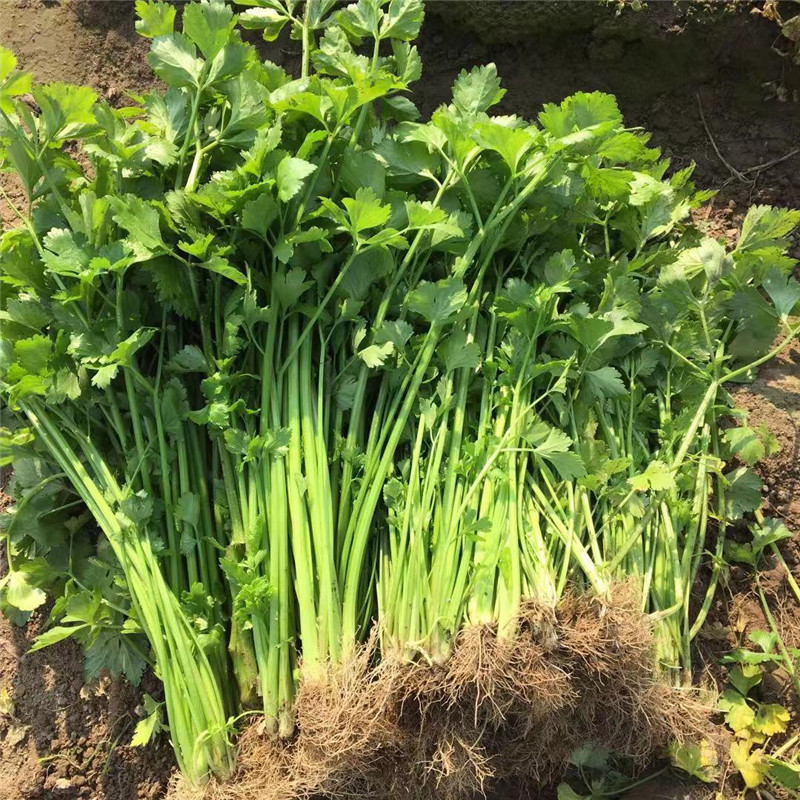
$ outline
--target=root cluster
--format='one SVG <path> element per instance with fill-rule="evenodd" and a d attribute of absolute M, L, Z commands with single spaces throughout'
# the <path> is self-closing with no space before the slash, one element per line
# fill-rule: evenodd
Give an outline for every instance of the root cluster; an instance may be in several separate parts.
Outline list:
<path fill-rule="evenodd" d="M 254 725 L 242 736 L 238 772 L 233 783 L 211 785 L 206 795 L 211 800 L 280 800 L 316 796 L 461 800 L 481 791 L 494 779 L 520 779 L 539 783 L 558 777 L 574 750 L 587 742 L 599 742 L 639 766 L 670 741 L 701 735 L 707 727 L 705 707 L 693 693 L 668 687 L 656 674 L 652 634 L 645 618 L 636 610 L 632 597 L 617 597 L 610 604 L 589 596 L 573 594 L 564 599 L 554 611 L 531 603 L 522 610 L 515 637 L 500 638 L 491 627 L 466 628 L 457 638 L 451 658 L 444 665 L 412 664 L 388 657 L 374 659 L 374 643 L 362 649 L 348 664 L 302 681 L 296 703 L 298 735 L 287 746 L 268 739 Z"/>

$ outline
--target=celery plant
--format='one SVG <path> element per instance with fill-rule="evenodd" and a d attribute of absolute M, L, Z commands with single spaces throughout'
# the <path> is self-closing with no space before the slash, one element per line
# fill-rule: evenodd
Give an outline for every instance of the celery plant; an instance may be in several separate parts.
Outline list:
<path fill-rule="evenodd" d="M 722 433 L 719 421 L 735 412 L 725 386 L 745 379 L 796 336 L 799 289 L 784 251 L 799 214 L 756 205 L 748 214 L 735 249 L 703 236 L 689 223 L 689 212 L 711 196 L 693 189 L 690 169 L 673 174 L 645 134 L 626 127 L 612 96 L 584 92 L 543 109 L 535 122 L 493 113 L 504 94 L 493 64 L 458 75 L 451 99 L 424 122 L 407 94 L 422 72 L 414 40 L 424 16 L 421 1 L 247 0 L 240 15 L 220 0 L 186 5 L 179 34 L 174 5 L 139 0 L 137 30 L 152 41 L 148 62 L 167 88 L 112 110 L 90 90 L 59 83 L 33 89 L 36 111 L 23 100 L 31 81 L 3 50 L 0 141 L 3 168 L 17 173 L 25 192 L 19 227 L 2 235 L 2 396 L 11 420 L 0 436 L 3 463 L 14 463 L 21 497 L 3 534 L 10 571 L 0 584 L 0 606 L 18 616 L 42 605 L 47 587 L 61 593 L 40 646 L 73 635 L 136 680 L 149 661 L 163 681 L 170 729 L 180 767 L 193 782 L 231 771 L 231 718 L 260 706 L 270 734 L 290 736 L 297 680 L 325 681 L 377 624 L 384 654 L 446 663 L 461 630 L 487 625 L 512 646 L 527 602 L 553 608 L 568 587 L 607 597 L 614 582 L 634 579 L 656 626 L 661 663 L 688 677 L 692 642 L 704 621 L 720 575 L 727 526 L 760 506 L 759 482 L 748 467 L 771 449 L 768 435 L 745 427 Z M 259 57 L 240 27 L 274 40 L 285 28 L 302 45 L 298 77 Z M 689 601 L 710 565 L 699 610 Z M 90 517 L 106 538 L 97 545 L 84 524 Z"/>

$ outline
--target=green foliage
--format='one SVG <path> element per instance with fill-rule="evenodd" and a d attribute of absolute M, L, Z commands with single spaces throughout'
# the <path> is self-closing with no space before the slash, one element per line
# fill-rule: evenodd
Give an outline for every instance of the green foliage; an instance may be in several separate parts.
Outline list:
<path fill-rule="evenodd" d="M 18 228 L 2 235 L 0 393 L 8 413 L 0 460 L 15 467 L 14 502 L 2 525 L 10 568 L 0 584 L 0 607 L 20 622 L 54 595 L 52 622 L 35 649 L 73 637 L 85 647 L 90 675 L 106 667 L 137 682 L 150 662 L 164 685 L 164 707 L 180 768 L 196 783 L 232 769 L 231 718 L 260 701 L 269 732 L 290 735 L 296 677 L 348 657 L 378 614 L 383 648 L 413 659 L 444 660 L 465 624 L 490 624 L 509 637 L 523 600 L 554 604 L 568 584 L 604 593 L 612 581 L 636 575 L 646 589 L 643 605 L 657 622 L 659 660 L 669 668 L 690 670 L 691 644 L 714 596 L 729 524 L 760 510 L 762 485 L 750 467 L 776 450 L 767 431 L 719 425 L 732 410 L 724 384 L 743 379 L 795 336 L 799 291 L 785 247 L 798 214 L 758 205 L 747 214 L 738 246 L 730 252 L 692 227 L 689 213 L 709 196 L 693 189 L 690 168 L 674 174 L 645 134 L 627 128 L 613 96 L 584 92 L 543 108 L 536 122 L 491 113 L 505 95 L 493 64 L 460 73 L 448 102 L 423 122 L 407 91 L 422 69 L 413 41 L 423 20 L 420 0 L 297 3 L 292 0 L 248 0 L 241 12 L 220 0 L 185 5 L 179 32 L 172 4 L 139 0 L 137 30 L 152 41 L 148 61 L 167 88 L 115 110 L 88 89 L 59 83 L 34 88 L 35 112 L 19 98 L 31 85 L 7 50 L 2 52 L 1 167 L 17 174 L 26 193 Z M 240 28 L 274 39 L 285 29 L 303 44 L 299 78 L 260 58 Z M 754 705 L 740 692 L 725 712 L 764 737 L 784 723 L 778 710 Z M 690 593 L 707 548 L 709 519 L 718 534 L 708 597 L 698 613 Z M 737 555 L 753 561 L 785 533 L 766 520 Z M 144 745 L 163 727 L 159 702 L 148 700 L 133 741 Z M 618 784 L 605 765 L 590 791 L 602 795 Z M 675 757 L 700 775 L 708 764 L 688 751 Z M 583 752 L 578 768 L 595 770 L 594 755 Z"/>
<path fill-rule="evenodd" d="M 133 736 L 130 743 L 131 746 L 145 746 L 151 742 L 161 731 L 166 729 L 163 720 L 163 708 L 164 704 L 156 701 L 148 694 L 145 694 L 143 699 L 142 708 L 143 716 L 137 724 L 135 728 Z"/>
<path fill-rule="evenodd" d="M 718 758 L 714 748 L 705 740 L 698 744 L 680 744 L 675 742 L 670 745 L 670 759 L 673 766 L 692 777 L 707 783 L 715 782 L 718 774 L 717 769 Z"/>
<path fill-rule="evenodd" d="M 761 702 L 759 696 L 765 669 L 774 659 L 770 652 L 775 648 L 778 636 L 760 631 L 753 631 L 749 638 L 763 650 L 760 654 L 739 650 L 723 659 L 723 663 L 734 663 L 728 674 L 729 688 L 722 692 L 719 701 L 719 708 L 724 714 L 724 720 L 733 735 L 728 752 L 730 763 L 746 789 L 765 788 L 791 790 L 798 786 L 796 764 L 783 758 L 785 748 L 776 748 L 770 756 L 771 738 L 785 733 L 790 722 L 790 712 L 778 704 Z M 669 750 L 673 766 L 704 782 L 715 782 L 719 777 L 716 752 L 706 741 L 696 744 L 673 744 Z"/>
<path fill-rule="evenodd" d="M 568 761 L 572 771 L 577 772 L 577 776 L 569 781 L 561 782 L 557 788 L 557 800 L 601 800 L 601 798 L 623 796 L 635 787 L 647 784 L 650 779 L 658 776 L 659 772 L 649 777 L 636 781 L 627 776 L 616 768 L 613 755 L 608 749 L 597 743 L 588 743 L 574 751 Z M 581 792 L 574 790 L 575 784 L 581 786 Z"/>
<path fill-rule="evenodd" d="M 786 732 L 790 717 L 789 712 L 781 705 L 759 702 L 750 695 L 761 683 L 763 666 L 743 659 L 744 663 L 736 664 L 729 673 L 729 682 L 733 688 L 725 691 L 720 698 L 720 707 L 725 713 L 725 722 L 735 735 L 729 751 L 731 761 L 739 773 L 746 787 L 752 789 L 759 787 L 771 772 L 772 765 L 766 753 L 766 745 L 770 737 Z M 768 637 L 761 632 L 754 632 L 750 637 L 764 647 L 766 653 L 775 646 L 775 641 L 765 642 Z M 784 779 L 791 777 L 787 774 Z"/>

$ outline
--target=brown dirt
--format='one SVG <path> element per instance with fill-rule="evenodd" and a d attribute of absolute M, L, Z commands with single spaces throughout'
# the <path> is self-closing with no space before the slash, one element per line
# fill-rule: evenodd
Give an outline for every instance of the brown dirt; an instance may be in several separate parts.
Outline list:
<path fill-rule="evenodd" d="M 795 536 L 780 543 L 779 548 L 795 580 L 800 580 L 800 342 L 796 342 L 775 360 L 761 369 L 757 379 L 750 385 L 733 392 L 736 404 L 749 412 L 748 424 L 755 426 L 766 425 L 779 443 L 780 451 L 756 467 L 763 480 L 764 514 L 782 519 Z M 727 649 L 746 641 L 748 634 L 754 630 L 767 630 L 768 626 L 757 591 L 752 568 L 734 564 L 730 568 L 722 591 L 718 594 L 701 650 L 708 665 Z M 790 589 L 785 568 L 773 557 L 767 554 L 759 574 L 760 581 L 778 621 L 781 632 L 790 647 L 800 646 L 800 611 Z M 799 708 L 798 699 L 791 694 L 784 699 Z"/>
<path fill-rule="evenodd" d="M 762 369 L 755 383 L 734 393 L 737 405 L 749 411 L 749 425 L 766 424 L 780 444 L 781 451 L 757 466 L 764 483 L 764 514 L 781 518 L 795 536 L 780 543 L 779 549 L 796 581 L 800 580 L 800 342 L 795 342 L 787 351 Z M 725 586 L 716 599 L 705 639 L 700 648 L 707 666 L 719 674 L 714 662 L 724 651 L 734 646 L 753 647 L 746 637 L 755 630 L 770 630 L 758 590 L 760 583 L 782 638 L 789 648 L 800 648 L 800 609 L 788 583 L 786 568 L 769 553 L 761 566 L 757 582 L 752 568 L 732 564 Z M 779 667 L 764 682 L 769 701 L 784 704 L 796 720 L 800 715 L 800 701 L 784 669 Z"/>
<path fill-rule="evenodd" d="M 780 452 L 761 464 L 761 472 L 767 491 L 765 513 L 783 518 L 789 528 L 800 532 L 800 343 L 796 343 L 761 370 L 757 379 L 752 385 L 735 393 L 736 403 L 750 412 L 749 421 L 752 426 L 766 424 L 781 446 Z M 800 544 L 787 549 L 787 555 L 791 555 L 795 566 L 800 560 Z"/>
<path fill-rule="evenodd" d="M 78 1 L 71 4 L 33 0 L 21 0 L 17 2 L 3 2 L 2 41 L 20 58 L 20 66 L 33 74 L 37 82 L 65 81 L 93 86 L 112 102 L 123 97 L 126 90 L 139 94 L 153 85 L 152 73 L 145 60 L 150 42 L 135 34 L 132 3 Z"/>
<path fill-rule="evenodd" d="M 127 746 L 138 718 L 136 714 L 142 692 L 131 687 L 124 681 L 101 680 L 92 687 L 85 686 L 82 659 L 79 647 L 73 642 L 65 641 L 34 654 L 25 654 L 44 623 L 46 615 L 37 613 L 25 629 L 16 627 L 0 614 L 0 689 L 9 692 L 14 713 L 0 715 L 0 783 L 4 800 L 25 800 L 29 798 L 106 800 L 153 800 L 162 795 L 173 761 L 169 744 L 164 740 L 146 749 Z M 145 688 L 155 693 L 159 686 L 151 675 L 144 680 Z"/>
<path fill-rule="evenodd" d="M 446 99 L 456 73 L 477 63 L 495 61 L 508 93 L 501 106 L 505 112 L 533 116 L 543 102 L 557 101 L 573 91 L 598 89 L 615 93 L 629 123 L 647 128 L 677 168 L 696 161 L 698 184 L 719 189 L 717 197 L 696 218 L 711 234 L 735 240 L 736 228 L 750 203 L 763 202 L 800 207 L 800 153 L 800 102 L 791 100 L 800 89 L 800 71 L 772 50 L 777 31 L 770 22 L 742 13 L 725 15 L 713 23 L 666 2 L 652 3 L 646 13 L 615 16 L 610 9 L 588 23 L 535 27 L 523 34 L 514 20 L 532 17 L 546 4 L 517 3 L 513 20 L 498 3 L 476 33 L 461 26 L 450 2 L 432 2 L 419 44 L 426 77 L 414 92 L 424 114 Z M 81 653 L 68 641 L 28 657 L 24 654 L 43 621 L 37 615 L 25 630 L 16 629 L 0 616 L 0 688 L 7 688 L 15 705 L 15 717 L 0 716 L 0 781 L 4 798 L 106 798 L 110 800 L 157 796 L 171 769 L 167 741 L 141 751 L 124 746 L 132 730 L 138 694 L 122 683 L 109 685 L 103 695 L 84 697 Z M 134 34 L 133 3 L 126 0 L 1 0 L 0 39 L 40 81 L 62 80 L 92 85 L 114 104 L 124 103 L 125 91 L 141 93 L 154 83 L 144 59 L 148 44 Z M 783 449 L 761 467 L 768 512 L 782 516 L 797 536 L 780 546 L 789 566 L 800 580 L 800 348 L 796 347 L 762 371 L 757 382 L 735 395 L 755 424 L 768 423 Z M 750 570 L 734 566 L 717 600 L 700 650 L 710 671 L 724 678 L 715 663 L 720 653 L 744 640 L 751 630 L 767 628 Z M 771 564 L 762 582 L 789 643 L 800 646 L 800 620 L 796 606 L 790 603 L 782 567 Z M 297 43 L 283 42 L 270 48 L 269 57 L 290 69 L 297 59 Z M 780 670 L 770 680 L 776 702 L 794 703 Z M 563 21 L 572 11 L 569 3 L 552 4 Z M 0 212 L 4 225 L 13 218 L 3 202 Z M 14 187 L 3 176 L 4 184 L 14 198 Z"/>

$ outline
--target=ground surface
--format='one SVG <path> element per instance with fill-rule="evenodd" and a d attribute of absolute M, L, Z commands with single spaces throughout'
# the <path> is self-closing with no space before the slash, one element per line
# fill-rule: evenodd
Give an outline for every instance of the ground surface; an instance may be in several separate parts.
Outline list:
<path fill-rule="evenodd" d="M 466 4 L 431 2 L 420 45 L 426 76 L 415 92 L 425 114 L 445 99 L 459 69 L 494 60 L 508 90 L 502 110 L 534 117 L 543 102 L 556 101 L 577 90 L 599 89 L 615 93 L 630 124 L 647 128 L 677 168 L 695 161 L 698 184 L 719 189 L 719 195 L 698 217 L 713 235 L 734 238 L 736 225 L 750 204 L 761 201 L 800 208 L 800 102 L 800 71 L 770 49 L 777 38 L 774 25 L 744 13 L 719 15 L 714 19 L 687 13 L 669 3 L 652 3 L 647 13 L 615 15 L 605 6 L 588 15 L 566 3 L 484 4 L 479 22 L 469 29 Z M 43 621 L 38 617 L 24 630 L 14 628 L 0 616 L 0 690 L 7 689 L 14 708 L 5 703 L 0 719 L 0 784 L 3 798 L 100 798 L 118 800 L 160 797 L 172 768 L 166 741 L 145 750 L 128 747 L 141 694 L 122 684 L 85 688 L 79 649 L 68 641 L 32 655 L 24 655 Z M 126 91 L 143 92 L 153 83 L 144 58 L 148 43 L 134 35 L 133 2 L 0 0 L 0 39 L 40 81 L 62 80 L 92 85 L 113 102 L 123 103 Z M 753 423 L 768 423 L 783 449 L 763 466 L 768 512 L 782 516 L 797 536 L 782 548 L 790 567 L 800 575 L 800 348 L 796 347 L 763 370 L 755 384 L 739 392 L 739 403 L 751 411 Z M 711 668 L 717 653 L 765 623 L 747 570 L 734 569 L 716 603 L 712 623 L 719 623 L 699 648 Z M 763 583 L 790 644 L 800 647 L 798 611 L 788 604 L 783 572 L 777 567 L 766 574 Z M 667 783 L 636 789 L 636 798 L 684 797 L 687 789 Z M 290 68 L 297 58 L 295 43 L 271 47 L 270 57 Z M 772 690 L 778 701 L 793 705 L 784 677 L 777 672 Z"/>

